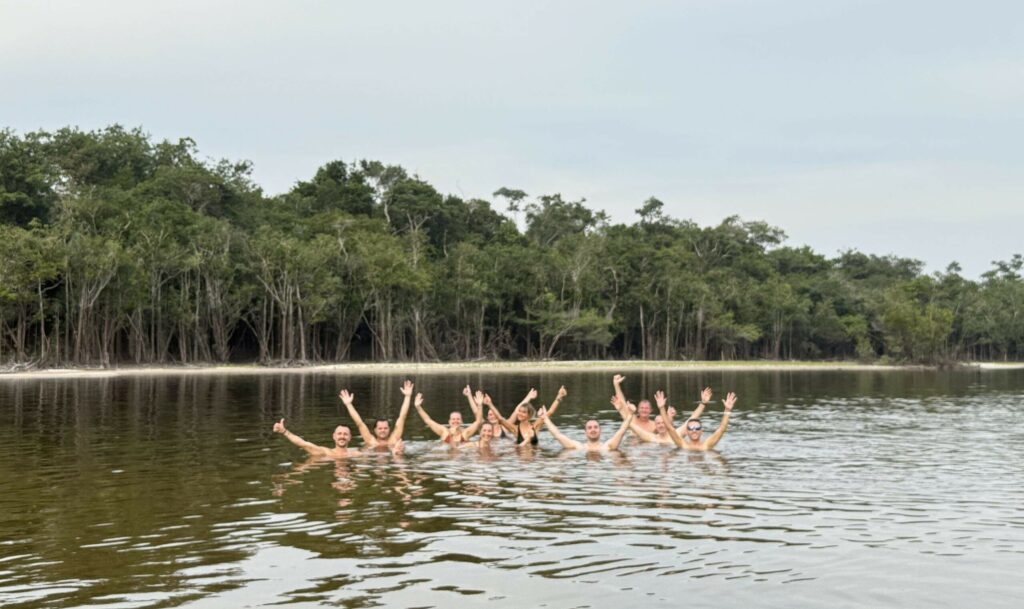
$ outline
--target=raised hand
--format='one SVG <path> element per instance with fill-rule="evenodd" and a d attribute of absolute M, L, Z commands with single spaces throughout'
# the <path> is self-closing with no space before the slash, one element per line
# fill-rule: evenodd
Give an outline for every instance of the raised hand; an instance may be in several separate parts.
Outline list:
<path fill-rule="evenodd" d="M 701 403 L 708 403 L 712 399 L 713 393 L 711 387 L 705 387 L 701 392 Z"/>
<path fill-rule="evenodd" d="M 347 389 L 342 389 L 339 395 L 340 399 L 342 400 L 345 405 L 351 406 L 353 402 L 354 398 L 354 394 L 349 392 Z"/>
<path fill-rule="evenodd" d="M 561 399 L 567 396 L 567 391 L 564 386 L 561 386 L 559 390 L 558 389 L 557 399 Z"/>
<path fill-rule="evenodd" d="M 474 401 L 478 406 L 482 406 L 484 403 L 484 395 L 482 391 L 479 390 L 474 393 Z"/>
<path fill-rule="evenodd" d="M 661 409 L 665 407 L 667 403 L 666 397 L 663 391 L 660 390 L 655 393 L 655 397 L 657 406 Z"/>
<path fill-rule="evenodd" d="M 613 384 L 617 386 L 618 385 L 619 385 L 627 378 L 619 374 L 617 374 L 613 376 Z"/>
<path fill-rule="evenodd" d="M 725 410 L 726 412 L 730 412 L 733 408 L 735 404 L 737 397 L 735 393 L 729 392 L 724 402 Z"/>
<path fill-rule="evenodd" d="M 542 420 L 546 418 L 547 416 L 547 408 L 543 406 L 537 411 L 537 415 L 538 419 Z"/>
<path fill-rule="evenodd" d="M 284 419 L 282 418 L 281 420 L 273 425 L 273 432 L 282 434 L 286 432 L 284 424 Z"/>
<path fill-rule="evenodd" d="M 415 397 L 414 402 L 415 407 L 420 408 L 422 407 L 424 401 L 421 393 L 417 393 Z"/>
<path fill-rule="evenodd" d="M 531 388 L 526 397 L 524 400 L 526 402 L 532 401 L 534 399 L 538 396 L 538 392 L 535 388 Z"/>
<path fill-rule="evenodd" d="M 414 385 L 410 380 L 406 380 L 402 386 L 401 386 L 400 390 L 403 395 L 408 397 L 412 396 Z"/>
<path fill-rule="evenodd" d="M 488 395 L 490 394 L 484 394 L 483 397 L 483 403 L 488 406 L 492 408 L 494 408 L 495 407 L 492 400 L 491 396 Z"/>
<path fill-rule="evenodd" d="M 471 387 L 467 384 L 462 390 L 462 394 L 467 397 L 471 397 L 472 393 Z"/>
<path fill-rule="evenodd" d="M 627 409 L 632 413 L 635 413 L 637 409 L 636 405 L 632 403 L 627 401 L 626 404 Z"/>

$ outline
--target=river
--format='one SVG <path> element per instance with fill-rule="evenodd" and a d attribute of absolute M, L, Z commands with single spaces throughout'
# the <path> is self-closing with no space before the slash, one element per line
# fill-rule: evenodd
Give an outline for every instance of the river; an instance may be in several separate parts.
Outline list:
<path fill-rule="evenodd" d="M 564 450 L 544 431 L 536 451 L 499 442 L 491 454 L 442 448 L 414 412 L 409 415 L 405 456 L 378 454 L 336 462 L 314 462 L 270 429 L 278 418 L 306 439 L 330 446 L 333 426 L 348 422 L 336 393 L 347 386 L 365 418 L 396 416 L 403 377 L 390 374 L 309 374 L 0 380 L 0 607 L 323 607 L 677 607 L 685 603 L 709 607 L 1016 607 L 1024 592 L 1024 370 L 707 372 L 630 369 L 624 388 L 634 401 L 661 388 L 680 409 L 692 408 L 702 386 L 712 385 L 716 401 L 702 418 L 709 433 L 718 425 L 726 390 L 740 395 L 728 431 L 715 453 L 688 453 L 626 440 L 618 452 L 595 456 Z M 536 404 L 548 403 L 563 383 L 570 394 L 553 418 L 566 434 L 582 441 L 584 420 L 596 417 L 608 438 L 621 420 L 608 403 L 611 376 L 603 372 L 476 371 L 419 374 L 413 378 L 433 417 L 443 423 L 452 408 L 472 419 L 459 389 L 467 383 L 487 390 L 506 413 L 533 386 L 541 392 Z"/>

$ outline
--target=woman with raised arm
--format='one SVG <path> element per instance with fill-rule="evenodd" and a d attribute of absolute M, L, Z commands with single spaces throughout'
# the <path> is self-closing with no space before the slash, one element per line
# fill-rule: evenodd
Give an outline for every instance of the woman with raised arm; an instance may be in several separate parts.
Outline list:
<path fill-rule="evenodd" d="M 454 447 L 470 440 L 473 435 L 477 433 L 483 421 L 481 408 L 477 406 L 473 400 L 469 385 L 462 391 L 469 401 L 475 416 L 475 422 L 467 428 L 463 429 L 463 422 L 461 413 L 454 411 L 450 413 L 448 426 L 446 427 L 434 421 L 425 411 L 422 406 L 423 402 L 422 394 L 417 394 L 413 404 L 424 423 L 435 433 L 439 436 L 441 442 Z"/>
<path fill-rule="evenodd" d="M 607 451 L 617 450 L 633 419 L 634 415 L 631 411 L 625 416 L 622 425 L 612 438 L 606 442 L 600 442 L 601 430 L 600 423 L 593 419 L 587 421 L 585 425 L 585 432 L 586 442 L 582 443 L 573 440 L 562 434 L 550 419 L 546 411 L 543 407 L 538 414 L 538 418 L 543 421 L 549 431 L 564 448 L 583 450 L 590 452 Z"/>
<path fill-rule="evenodd" d="M 490 424 L 492 427 L 492 439 L 496 440 L 512 436 L 503 428 L 495 410 L 493 409 L 487 409 L 486 424 Z"/>
<path fill-rule="evenodd" d="M 712 450 L 722 438 L 728 426 L 730 415 L 737 398 L 736 393 L 730 392 L 724 401 L 725 410 L 722 420 L 715 432 L 706 440 L 702 440 L 702 425 L 699 419 L 692 417 L 685 424 L 685 436 L 681 436 L 672 425 L 668 425 L 667 430 L 676 446 L 687 450 L 700 451 Z M 662 416 L 667 417 L 668 415 L 663 403 L 659 403 L 659 408 L 662 412 Z"/>
<path fill-rule="evenodd" d="M 531 445 L 537 445 L 539 441 L 537 435 L 544 424 L 539 418 L 534 419 L 535 411 L 530 402 L 537 397 L 538 392 L 533 387 L 516 407 L 508 420 L 501 416 L 489 395 L 484 394 L 484 404 L 488 406 L 489 412 L 493 412 L 501 425 L 515 440 L 519 446 Z M 567 390 L 562 385 L 547 412 L 549 415 L 555 412 L 560 404 L 562 399 L 567 396 Z"/>

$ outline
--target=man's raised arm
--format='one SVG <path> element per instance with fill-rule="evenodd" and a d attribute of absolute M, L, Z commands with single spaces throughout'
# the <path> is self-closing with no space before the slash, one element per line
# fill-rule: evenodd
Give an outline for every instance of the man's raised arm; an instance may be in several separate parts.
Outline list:
<path fill-rule="evenodd" d="M 606 444 L 607 450 L 617 450 L 626 432 L 633 420 L 634 416 L 633 412 L 629 412 L 620 428 L 616 433 Z"/>
<path fill-rule="evenodd" d="M 666 431 L 673 443 L 680 448 L 684 447 L 684 440 L 676 430 L 673 424 L 667 409 L 667 400 L 663 391 L 659 390 L 655 394 L 656 403 L 660 414 L 665 422 Z"/>
<path fill-rule="evenodd" d="M 703 448 L 710 451 L 717 444 L 724 434 L 728 426 L 730 415 L 737 398 L 736 393 L 729 392 L 724 402 L 725 410 L 723 417 L 718 427 L 712 436 L 708 440 L 703 443 Z"/>
<path fill-rule="evenodd" d="M 426 425 L 440 437 L 444 440 L 446 432 L 446 428 L 433 420 L 429 416 L 422 407 L 423 401 L 422 394 L 417 393 L 413 404 L 419 415 Z"/>
<path fill-rule="evenodd" d="M 700 418 L 706 407 L 712 400 L 713 394 L 711 387 L 705 387 L 701 393 L 699 406 L 690 414 L 689 419 Z"/>
<path fill-rule="evenodd" d="M 567 396 L 567 391 L 564 386 L 561 386 L 555 398 L 552 402 L 550 407 L 546 411 L 549 416 L 553 414 L 557 409 L 561 402 L 561 400 Z M 533 424 L 535 431 L 539 431 L 543 424 L 538 418 Z"/>
<path fill-rule="evenodd" d="M 613 376 L 613 385 L 616 398 L 623 404 L 628 403 L 621 387 L 621 385 L 624 381 L 626 377 L 617 374 Z"/>
<path fill-rule="evenodd" d="M 629 414 L 635 415 L 636 410 L 636 406 L 628 402 L 624 403 L 620 401 L 618 396 L 613 396 L 610 401 L 613 406 L 625 420 Z M 640 440 L 644 442 L 654 443 L 658 442 L 656 436 L 640 427 L 633 417 L 629 425 L 629 429 L 635 433 Z"/>
<path fill-rule="evenodd" d="M 300 448 L 304 450 L 311 455 L 322 455 L 330 450 L 307 441 L 287 430 L 284 425 L 284 420 L 283 418 L 273 426 L 273 432 L 281 434 L 289 441 Z"/>
<path fill-rule="evenodd" d="M 414 384 L 407 379 L 400 388 L 400 390 L 404 397 L 398 418 L 396 420 L 395 427 L 388 440 L 388 446 L 393 447 L 402 440 L 406 420 L 412 399 Z"/>
<path fill-rule="evenodd" d="M 348 389 L 342 389 L 339 395 L 347 410 L 350 416 L 353 420 L 361 437 L 366 445 L 372 447 L 377 446 L 378 442 L 366 425 L 359 414 L 354 407 L 354 395 L 346 390 Z"/>
<path fill-rule="evenodd" d="M 547 411 L 543 408 L 538 413 L 538 417 L 542 419 L 548 430 L 563 447 L 569 449 L 576 449 L 583 448 L 581 444 L 569 438 L 560 432 L 547 415 Z"/>

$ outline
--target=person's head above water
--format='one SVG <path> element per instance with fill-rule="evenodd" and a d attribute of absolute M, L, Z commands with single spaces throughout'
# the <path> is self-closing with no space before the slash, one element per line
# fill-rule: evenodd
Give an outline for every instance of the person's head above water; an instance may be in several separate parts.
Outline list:
<path fill-rule="evenodd" d="M 638 419 L 645 421 L 649 419 L 652 411 L 651 402 L 645 399 L 640 401 L 637 405 L 636 414 Z"/>
<path fill-rule="evenodd" d="M 657 415 L 654 420 L 655 428 L 655 434 L 661 435 L 667 433 L 666 425 L 664 419 L 661 415 Z"/>
<path fill-rule="evenodd" d="M 484 444 L 488 443 L 494 436 L 494 426 L 490 423 L 483 423 L 480 429 L 480 442 Z"/>
<path fill-rule="evenodd" d="M 350 442 L 352 437 L 350 429 L 347 426 L 339 425 L 335 429 L 332 435 L 334 441 L 337 448 L 345 448 Z"/>
<path fill-rule="evenodd" d="M 385 419 L 377 419 L 374 426 L 374 435 L 378 440 L 386 442 L 389 438 L 391 431 L 389 422 Z"/>
<path fill-rule="evenodd" d="M 453 428 L 462 427 L 463 421 L 461 413 L 457 411 L 450 412 L 449 422 L 449 426 Z"/>
<path fill-rule="evenodd" d="M 516 410 L 515 416 L 517 421 L 522 422 L 527 422 L 534 418 L 535 414 L 535 408 L 530 404 L 526 404 L 524 405 L 519 405 Z"/>
<path fill-rule="evenodd" d="M 587 440 L 593 442 L 599 441 L 601 434 L 601 430 L 600 423 L 594 419 L 590 419 L 585 424 L 585 435 Z"/>
<path fill-rule="evenodd" d="M 699 442 L 702 435 L 702 425 L 700 419 L 689 419 L 686 423 L 686 437 L 692 442 Z"/>

